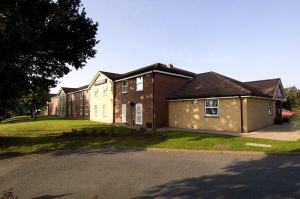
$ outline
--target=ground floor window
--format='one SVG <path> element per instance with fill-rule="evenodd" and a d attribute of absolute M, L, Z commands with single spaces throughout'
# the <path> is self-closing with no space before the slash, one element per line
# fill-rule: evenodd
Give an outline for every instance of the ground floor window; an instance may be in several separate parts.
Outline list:
<path fill-rule="evenodd" d="M 142 105 L 141 103 L 137 104 L 136 105 L 136 112 L 135 116 L 136 114 L 136 119 L 135 123 L 141 125 L 144 123 L 142 121 L 143 117 L 142 119 L 143 114 Z"/>
<path fill-rule="evenodd" d="M 205 102 L 205 116 L 211 117 L 215 117 L 219 116 L 219 100 L 217 99 L 206 99 Z"/>
<path fill-rule="evenodd" d="M 272 116 L 273 114 L 273 109 L 272 102 L 270 102 L 269 105 L 269 109 L 268 110 L 269 116 Z"/>
<path fill-rule="evenodd" d="M 106 104 L 103 104 L 102 107 L 102 117 L 107 117 L 107 108 Z"/>
<path fill-rule="evenodd" d="M 88 115 L 89 113 L 89 105 L 86 105 L 85 108 L 85 115 Z"/>
<path fill-rule="evenodd" d="M 72 112 L 74 116 L 76 113 L 76 109 L 74 104 L 73 106 L 73 109 Z"/>
<path fill-rule="evenodd" d="M 83 111 L 83 107 L 84 106 L 80 105 L 80 115 L 82 115 Z"/>
<path fill-rule="evenodd" d="M 97 105 L 95 105 L 94 108 L 94 115 L 97 116 L 98 114 Z"/>

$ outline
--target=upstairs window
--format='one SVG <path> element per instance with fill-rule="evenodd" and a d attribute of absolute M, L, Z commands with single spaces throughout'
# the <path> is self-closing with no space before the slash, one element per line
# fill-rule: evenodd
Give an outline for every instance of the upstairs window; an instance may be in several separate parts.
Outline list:
<path fill-rule="evenodd" d="M 98 88 L 96 88 L 96 90 L 94 92 L 94 97 L 95 99 L 98 95 Z"/>
<path fill-rule="evenodd" d="M 84 92 L 81 92 L 80 95 L 80 99 L 83 99 L 84 97 Z"/>
<path fill-rule="evenodd" d="M 105 84 L 103 87 L 103 96 L 107 96 L 108 88 L 107 84 L 106 86 Z"/>
<path fill-rule="evenodd" d="M 122 80 L 122 93 L 127 93 L 128 91 L 128 83 L 125 79 L 123 82 Z"/>
<path fill-rule="evenodd" d="M 219 100 L 215 99 L 206 99 L 205 102 L 205 116 L 212 117 L 218 117 L 219 115 Z"/>
<path fill-rule="evenodd" d="M 140 77 L 136 78 L 136 91 L 142 91 L 143 89 L 143 77 Z"/>

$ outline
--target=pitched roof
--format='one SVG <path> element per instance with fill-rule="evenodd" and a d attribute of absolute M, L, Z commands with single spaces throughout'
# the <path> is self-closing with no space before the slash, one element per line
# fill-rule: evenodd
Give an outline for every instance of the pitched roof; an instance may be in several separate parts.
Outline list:
<path fill-rule="evenodd" d="M 257 81 L 245 82 L 243 83 L 249 86 L 250 86 L 259 90 L 266 95 L 270 97 L 273 97 L 274 93 L 275 93 L 279 83 L 281 82 L 280 78 L 276 78 L 278 79 L 259 80 Z"/>
<path fill-rule="evenodd" d="M 65 94 L 76 91 L 77 88 L 76 88 L 62 87 L 61 88 L 64 92 Z"/>
<path fill-rule="evenodd" d="M 112 80 L 115 80 L 121 77 L 121 74 L 114 73 L 103 71 L 98 71 L 104 74 L 106 76 Z"/>
<path fill-rule="evenodd" d="M 49 94 L 50 98 L 56 97 L 58 94 L 50 94 L 52 93 Z"/>
<path fill-rule="evenodd" d="M 220 97 L 241 96 L 252 96 L 267 97 L 271 97 L 270 95 L 264 92 L 259 87 L 255 87 L 247 83 L 244 83 L 239 81 L 219 74 L 214 72 L 208 72 L 206 73 L 198 74 L 195 78 L 188 81 L 183 86 L 179 88 L 174 92 L 167 98 L 168 100 L 183 99 L 207 98 L 212 97 Z"/>
<path fill-rule="evenodd" d="M 181 75 L 192 77 L 196 76 L 196 74 L 192 72 L 181 69 L 174 67 L 167 67 L 167 65 L 160 63 L 157 63 L 150 65 L 131 71 L 123 74 L 117 79 L 121 79 L 136 75 L 147 72 L 154 70 L 157 70 L 172 73 L 176 74 Z"/>

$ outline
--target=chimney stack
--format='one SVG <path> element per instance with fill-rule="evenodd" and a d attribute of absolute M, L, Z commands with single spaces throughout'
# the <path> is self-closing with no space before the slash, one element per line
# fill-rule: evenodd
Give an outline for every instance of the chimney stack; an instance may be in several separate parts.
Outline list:
<path fill-rule="evenodd" d="M 167 64 L 167 68 L 173 68 L 173 65 L 171 64 Z"/>

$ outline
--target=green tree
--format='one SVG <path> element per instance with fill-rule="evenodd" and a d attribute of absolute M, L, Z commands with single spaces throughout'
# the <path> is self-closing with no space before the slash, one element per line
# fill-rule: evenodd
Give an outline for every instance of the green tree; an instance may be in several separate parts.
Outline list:
<path fill-rule="evenodd" d="M 34 117 L 34 113 L 35 114 L 45 106 L 50 100 L 49 90 L 46 89 L 41 87 L 37 87 L 33 89 L 30 89 L 28 93 L 18 100 L 18 106 L 17 104 L 18 110 L 19 111 L 25 113 L 29 112 L 32 118 Z"/>
<path fill-rule="evenodd" d="M 97 51 L 94 48 L 97 43 L 96 36 L 98 24 L 88 18 L 80 0 L 1 0 L 0 7 L 0 116 L 12 108 L 16 100 L 25 95 L 31 93 L 30 89 L 34 89 L 36 85 L 49 88 L 56 85 L 57 79 L 69 73 L 72 68 L 78 69 L 83 67 L 86 63 L 87 59 L 94 57 Z"/>
<path fill-rule="evenodd" d="M 287 98 L 287 101 L 283 103 L 283 107 L 288 109 L 291 110 L 295 108 L 299 108 L 300 106 L 300 91 L 297 87 L 293 86 L 291 87 L 285 88 L 285 94 Z"/>

